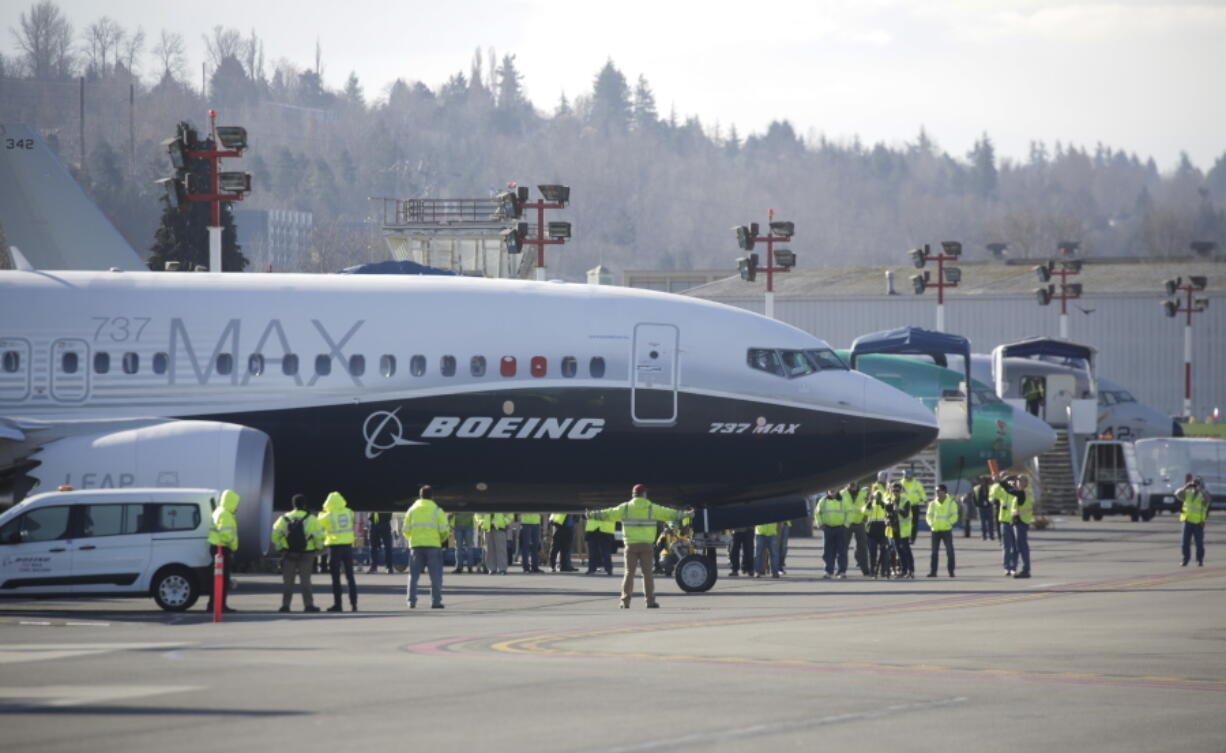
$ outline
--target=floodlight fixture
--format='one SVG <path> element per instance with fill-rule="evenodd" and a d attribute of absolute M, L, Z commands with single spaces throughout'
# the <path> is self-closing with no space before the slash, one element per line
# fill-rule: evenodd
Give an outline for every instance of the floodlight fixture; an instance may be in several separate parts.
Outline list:
<path fill-rule="evenodd" d="M 1083 262 L 1079 259 L 1073 259 L 1075 260 L 1061 261 L 1062 267 L 1071 273 L 1075 274 L 1081 271 Z"/>
<path fill-rule="evenodd" d="M 915 294 L 923 294 L 927 286 L 927 276 L 926 273 L 913 275 L 910 278 Z"/>
<path fill-rule="evenodd" d="M 1166 316 L 1173 319 L 1179 312 L 1179 303 L 1174 300 L 1164 300 L 1162 303 Z"/>
<path fill-rule="evenodd" d="M 752 251 L 754 247 L 759 227 L 757 223 L 751 223 L 748 225 L 741 225 L 733 228 L 737 236 L 738 247 L 747 251 Z"/>
<path fill-rule="evenodd" d="M 770 226 L 771 234 L 791 238 L 794 234 L 794 222 L 788 221 L 771 221 Z"/>
<path fill-rule="evenodd" d="M 795 253 L 788 249 L 778 249 L 773 252 L 774 260 L 780 267 L 789 269 L 795 266 L 796 258 Z"/>
<path fill-rule="evenodd" d="M 1038 281 L 1042 283 L 1048 283 L 1051 279 L 1051 270 L 1049 265 L 1040 265 L 1034 267 L 1033 270 L 1036 274 Z"/>
<path fill-rule="evenodd" d="M 164 191 L 163 197 L 171 209 L 178 210 L 182 210 L 186 208 L 187 197 L 186 190 L 181 181 L 175 178 L 165 178 L 154 181 L 161 185 Z"/>
<path fill-rule="evenodd" d="M 751 253 L 744 257 L 737 258 L 738 270 L 741 279 L 750 282 L 755 282 L 759 259 L 759 255 L 755 253 Z"/>
<path fill-rule="evenodd" d="M 524 239 L 526 238 L 528 231 L 528 223 L 524 222 L 520 222 L 513 227 L 505 229 L 499 234 L 506 253 L 511 254 L 518 254 L 522 252 Z"/>
<path fill-rule="evenodd" d="M 166 148 L 169 155 L 172 166 L 177 173 L 185 172 L 188 168 L 188 160 L 185 146 L 183 142 L 179 137 L 163 140 L 162 145 Z"/>
<path fill-rule="evenodd" d="M 538 189 L 542 196 L 547 202 L 560 204 L 564 206 L 569 203 L 570 186 L 549 184 L 547 185 L 538 185 Z"/>
<path fill-rule="evenodd" d="M 923 268 L 925 264 L 927 256 L 927 251 L 923 248 L 917 248 L 910 251 L 909 254 L 915 267 L 918 269 Z"/>
<path fill-rule="evenodd" d="M 1203 310 L 1208 308 L 1209 302 L 1209 297 L 1198 297 L 1193 300 L 1198 310 Z"/>
<path fill-rule="evenodd" d="M 514 190 L 508 190 L 496 194 L 495 199 L 499 205 L 499 210 L 502 217 L 512 219 L 519 219 L 522 215 L 522 203 L 519 197 L 519 192 Z"/>
<path fill-rule="evenodd" d="M 216 126 L 216 131 L 217 137 L 223 147 L 228 150 L 241 151 L 245 150 L 248 145 L 246 128 L 239 126 Z"/>
<path fill-rule="evenodd" d="M 243 194 L 251 191 L 251 174 L 246 172 L 223 172 L 218 175 L 219 186 L 222 192 L 232 194 Z"/>
<path fill-rule="evenodd" d="M 1053 289 L 1052 286 L 1035 288 L 1034 293 L 1040 306 L 1048 306 L 1051 302 Z"/>
<path fill-rule="evenodd" d="M 571 237 L 571 223 L 563 221 L 547 222 L 547 234 L 552 239 L 567 239 Z"/>
<path fill-rule="evenodd" d="M 960 256 L 962 252 L 962 244 L 957 241 L 944 241 L 941 243 L 944 255 L 956 257 Z"/>
<path fill-rule="evenodd" d="M 962 269 L 955 267 L 946 267 L 944 270 L 945 280 L 950 283 L 957 284 L 962 280 Z"/>
<path fill-rule="evenodd" d="M 1076 255 L 1079 248 L 1079 242 L 1073 241 L 1060 241 L 1058 244 L 1058 248 L 1060 256 L 1070 257 Z"/>
<path fill-rule="evenodd" d="M 1178 277 L 1173 279 L 1167 279 L 1164 284 L 1166 295 L 1171 296 L 1175 295 L 1182 283 L 1182 277 Z"/>
<path fill-rule="evenodd" d="M 1203 276 L 1190 276 L 1189 281 L 1192 288 L 1197 291 L 1202 291 L 1206 289 L 1207 285 L 1207 277 Z"/>
<path fill-rule="evenodd" d="M 1003 259 L 1007 254 L 1007 243 L 991 243 L 986 245 L 987 250 L 991 253 L 994 258 Z"/>
<path fill-rule="evenodd" d="M 1081 298 L 1083 287 L 1081 283 L 1070 283 L 1068 284 L 1062 284 L 1061 287 L 1062 295 L 1074 298 Z"/>

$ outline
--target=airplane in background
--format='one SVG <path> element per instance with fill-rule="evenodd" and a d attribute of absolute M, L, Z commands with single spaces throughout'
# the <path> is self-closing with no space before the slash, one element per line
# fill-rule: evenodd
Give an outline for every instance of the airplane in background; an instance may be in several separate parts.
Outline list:
<path fill-rule="evenodd" d="M 971 480 L 988 472 L 988 460 L 994 460 L 1001 468 L 1022 467 L 1033 457 L 1052 448 L 1056 442 L 1056 433 L 1047 423 L 1023 411 L 1018 411 L 998 398 L 990 386 L 973 379 L 970 391 L 973 419 L 971 437 L 966 440 L 942 440 L 938 443 L 941 479 L 945 481 Z M 941 395 L 950 390 L 958 390 L 965 377 L 962 372 L 908 356 L 872 354 L 860 356 L 856 363 L 858 369 L 918 399 L 933 412 Z M 837 351 L 844 359 L 849 357 L 849 351 Z"/>
<path fill-rule="evenodd" d="M 357 510 L 399 510 L 428 482 L 448 510 L 571 510 L 621 502 L 633 482 L 647 483 L 654 501 L 703 510 L 825 489 L 897 463 L 927 446 L 938 433 L 933 413 L 904 392 L 847 367 L 822 340 L 785 324 L 723 304 L 648 291 L 563 283 L 416 276 L 0 271 L 0 483 L 11 500 L 58 487 L 230 487 L 241 493 L 240 528 L 261 533 L 243 540 L 248 556 L 266 548 L 272 513 L 298 491 L 317 501 L 339 489 Z M 803 372 L 780 372 L 780 363 L 805 364 Z"/>

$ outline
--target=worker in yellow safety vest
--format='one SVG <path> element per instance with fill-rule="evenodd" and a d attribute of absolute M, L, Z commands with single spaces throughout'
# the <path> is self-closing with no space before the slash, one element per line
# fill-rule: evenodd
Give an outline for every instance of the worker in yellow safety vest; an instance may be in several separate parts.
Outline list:
<path fill-rule="evenodd" d="M 484 539 L 484 551 L 483 570 L 489 574 L 506 574 L 508 566 L 507 537 L 507 530 L 510 524 L 510 516 L 502 513 L 481 513 L 475 515 L 474 519 L 478 529 Z"/>
<path fill-rule="evenodd" d="M 1021 561 L 1021 570 L 1014 573 L 1014 578 L 1031 578 L 1030 567 L 1031 561 L 1028 540 L 1028 530 L 1033 521 L 1034 498 L 1032 493 L 1027 490 L 1029 479 L 1025 476 L 1019 476 L 1002 482 L 1002 488 L 1010 498 L 1009 507 L 1010 527 L 1016 552 L 1016 559 Z"/>
<path fill-rule="evenodd" d="M 868 546 L 864 523 L 865 519 L 863 511 L 868 498 L 868 489 L 862 488 L 858 482 L 851 482 L 842 493 L 844 507 L 847 511 L 849 531 L 848 542 L 854 539 L 856 547 L 855 554 L 855 563 L 865 577 L 870 574 L 868 555 Z"/>
<path fill-rule="evenodd" d="M 1203 481 L 1200 477 L 1196 477 L 1175 493 L 1175 498 L 1181 502 L 1180 520 L 1182 524 L 1182 536 L 1181 549 L 1182 555 L 1181 566 L 1186 566 L 1190 560 L 1191 542 L 1195 540 L 1198 566 L 1204 566 L 1204 530 L 1209 511 L 1209 496 L 1206 491 Z"/>
<path fill-rule="evenodd" d="M 905 476 L 901 482 L 903 489 L 903 500 L 911 509 L 913 519 L 918 521 L 919 511 L 927 496 L 922 482 L 915 478 L 915 472 L 913 468 L 908 468 L 903 471 Z M 910 540 L 913 545 L 918 534 L 918 526 L 913 528 Z"/>
<path fill-rule="evenodd" d="M 238 547 L 238 534 L 235 513 L 240 500 L 238 493 L 227 488 L 220 494 L 220 500 L 212 514 L 210 527 L 207 538 L 211 555 L 221 552 L 223 560 L 222 597 L 222 607 L 224 612 L 235 612 L 228 604 L 228 596 L 233 555 Z M 214 595 L 211 589 L 206 611 L 212 612 L 214 605 Z"/>
<path fill-rule="evenodd" d="M 830 579 L 836 576 L 840 579 L 845 579 L 847 566 L 847 540 L 849 517 L 842 493 L 836 490 L 830 490 L 818 501 L 815 511 L 815 521 L 823 534 L 823 559 L 825 566 L 824 579 Z"/>
<path fill-rule="evenodd" d="M 354 515 L 341 493 L 333 491 L 327 497 L 323 506 L 323 511 L 318 517 L 324 536 L 324 545 L 328 547 L 330 570 L 334 603 L 327 611 L 334 612 L 342 612 L 342 593 L 340 576 L 343 568 L 346 577 L 352 611 L 357 611 L 357 592 L 353 566 Z"/>
<path fill-rule="evenodd" d="M 779 546 L 778 535 L 779 523 L 773 523 L 757 524 L 754 529 L 755 539 L 755 550 L 757 554 L 757 559 L 754 577 L 765 577 L 767 561 L 769 558 L 771 578 L 780 578 L 779 563 Z"/>
<path fill-rule="evenodd" d="M 926 514 L 926 521 L 932 533 L 932 547 L 929 577 L 936 577 L 939 563 L 939 546 L 944 542 L 947 558 L 947 566 L 949 577 L 955 577 L 955 558 L 952 533 L 952 529 L 958 521 L 958 503 L 947 491 L 946 484 L 939 484 L 933 500 L 929 502 Z"/>
<path fill-rule="evenodd" d="M 914 559 L 910 543 L 910 539 L 915 523 L 915 507 L 904 503 L 902 499 L 904 491 L 901 483 L 895 482 L 886 501 L 887 522 L 886 529 L 887 544 L 898 556 L 902 577 L 914 579 Z"/>
<path fill-rule="evenodd" d="M 409 508 L 404 517 L 402 532 L 410 551 L 410 573 L 408 581 L 406 602 L 410 608 L 415 608 L 417 600 L 417 585 L 422 570 L 427 569 L 431 583 L 431 608 L 444 609 L 442 598 L 443 561 L 442 548 L 450 533 L 450 529 L 446 514 L 433 500 L 432 486 L 426 485 L 420 488 L 418 498 Z"/>
<path fill-rule="evenodd" d="M 542 515 L 538 513 L 523 513 L 518 515 L 520 526 L 518 543 L 521 563 L 524 573 L 542 573 L 540 566 L 541 529 Z"/>
<path fill-rule="evenodd" d="M 646 486 L 637 483 L 632 489 L 632 499 L 614 507 L 592 512 L 590 517 L 605 521 L 621 522 L 625 544 L 625 573 L 623 578 L 619 603 L 620 608 L 629 608 L 633 590 L 636 569 L 642 570 L 647 608 L 655 608 L 659 606 L 655 596 L 653 570 L 653 542 L 656 536 L 657 522 L 679 521 L 681 517 L 679 511 L 653 503 L 646 496 Z"/>
<path fill-rule="evenodd" d="M 301 581 L 304 612 L 319 612 L 320 608 L 314 605 L 311 581 L 315 558 L 323 545 L 323 534 L 316 517 L 307 510 L 307 500 L 304 494 L 294 494 L 291 499 L 292 510 L 278 517 L 274 524 L 270 538 L 275 549 L 282 553 L 282 574 L 283 578 L 282 603 L 278 612 L 289 613 L 295 579 Z"/>
<path fill-rule="evenodd" d="M 551 572 L 559 572 L 559 566 L 562 572 L 577 572 L 577 568 L 573 567 L 571 558 L 573 545 L 576 516 L 571 514 L 563 513 L 557 513 L 549 515 L 549 523 L 552 530 L 551 544 L 549 557 L 550 561 Z"/>
<path fill-rule="evenodd" d="M 887 517 L 885 507 L 885 501 L 880 494 L 870 494 L 863 508 L 869 551 L 869 568 L 871 575 L 875 578 L 882 574 L 880 566 L 883 558 L 883 553 L 886 543 L 885 530 Z"/>

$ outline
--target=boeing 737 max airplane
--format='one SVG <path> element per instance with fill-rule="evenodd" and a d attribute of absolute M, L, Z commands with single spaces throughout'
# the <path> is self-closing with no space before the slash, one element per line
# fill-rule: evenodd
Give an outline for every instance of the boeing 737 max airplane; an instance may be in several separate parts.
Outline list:
<path fill-rule="evenodd" d="M 273 504 L 282 509 L 296 491 L 318 500 L 337 489 L 359 510 L 400 509 L 427 482 L 448 510 L 561 510 L 609 504 L 625 499 L 631 483 L 642 481 L 660 503 L 701 508 L 822 490 L 898 462 L 928 445 L 938 433 L 933 413 L 907 394 L 845 366 L 825 342 L 788 325 L 722 304 L 648 291 L 574 284 L 440 277 L 252 274 L 0 271 L 0 482 L 13 500 L 58 486 L 189 486 L 236 489 L 242 496 L 240 528 L 268 532 Z M 777 359 L 811 366 L 782 374 L 761 365 Z"/>

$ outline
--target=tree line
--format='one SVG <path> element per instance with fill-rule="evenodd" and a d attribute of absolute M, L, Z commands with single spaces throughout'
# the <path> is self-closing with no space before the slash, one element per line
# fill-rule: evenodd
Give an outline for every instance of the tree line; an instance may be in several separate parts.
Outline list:
<path fill-rule="evenodd" d="M 1005 242 L 1012 257 L 1048 258 L 1061 240 L 1078 240 L 1087 256 L 1181 256 L 1194 239 L 1226 244 L 1226 152 L 1205 172 L 1183 155 L 1173 171 L 1161 172 L 1153 159 L 1108 146 L 1033 142 L 1025 159 L 1001 159 L 986 132 L 966 155 L 949 154 L 922 127 L 904 144 L 863 144 L 858 138 L 832 139 L 817 131 L 801 134 L 783 117 L 760 133 L 740 134 L 736 127 L 662 111 L 645 75 L 631 81 L 611 59 L 593 75 L 591 88 L 543 107 L 529 100 L 514 54 L 479 49 L 447 80 L 430 84 L 407 74 L 374 96 L 351 71 L 340 90 L 326 86 L 323 49 L 305 66 L 281 57 L 269 63 L 259 34 L 218 26 L 205 35 L 206 71 L 197 79 L 188 71 L 183 37 L 164 30 L 151 43 L 143 29 L 126 29 L 104 15 L 78 31 L 52 0 L 40 0 L 10 28 L 18 54 L 0 58 L 0 113 L 36 126 L 133 246 L 148 255 L 163 214 L 155 180 L 170 173 L 162 142 L 182 119 L 204 130 L 208 108 L 219 110 L 219 123 L 247 126 L 251 145 L 245 158 L 225 166 L 252 172 L 255 189 L 243 207 L 311 211 L 316 235 L 310 268 L 324 271 L 385 256 L 378 227 L 382 206 L 370 198 L 484 198 L 513 179 L 525 183 L 562 183 L 572 186 L 572 205 L 558 216 L 574 223 L 574 239 L 550 257 L 550 271 L 573 280 L 597 263 L 616 269 L 734 268 L 733 225 L 765 220 L 767 207 L 797 224 L 793 249 L 801 266 L 897 263 L 908 248 L 949 239 L 962 240 L 968 257 L 987 256 L 986 243 Z M 79 134 L 80 91 L 85 91 L 83 144 Z"/>

